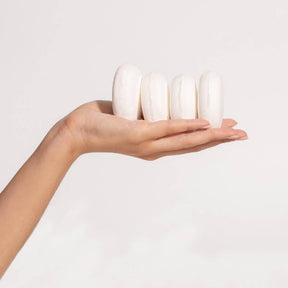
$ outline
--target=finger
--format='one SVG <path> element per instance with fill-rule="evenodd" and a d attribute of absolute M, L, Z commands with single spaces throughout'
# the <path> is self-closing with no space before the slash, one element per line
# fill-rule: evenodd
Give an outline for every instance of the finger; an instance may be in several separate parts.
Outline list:
<path fill-rule="evenodd" d="M 156 139 L 167 136 L 171 135 L 185 132 L 200 129 L 202 129 L 206 127 L 208 128 L 210 123 L 206 120 L 202 119 L 173 119 L 171 120 L 162 120 L 154 122 L 148 122 L 144 120 L 147 124 L 146 129 L 147 127 L 147 136 L 151 139 Z"/>
<path fill-rule="evenodd" d="M 150 155 L 146 158 L 149 160 L 154 160 L 163 157 L 175 155 L 185 154 L 197 152 L 210 148 L 214 147 L 218 145 L 226 143 L 236 141 L 234 140 L 227 139 L 227 140 L 214 141 L 207 144 L 199 145 L 192 148 L 178 150 L 161 153 L 158 153 Z"/>
<path fill-rule="evenodd" d="M 156 139 L 175 134 L 177 134 L 189 131 L 206 128 L 206 129 L 209 128 L 209 123 L 207 120 L 203 119 L 175 119 L 171 120 L 165 120 L 153 122 L 148 122 L 149 135 L 152 138 Z M 222 123 L 222 127 L 232 127 L 236 125 L 238 123 L 233 119 L 223 119 Z"/>
<path fill-rule="evenodd" d="M 233 127 L 238 124 L 234 119 L 230 119 L 230 118 L 228 119 L 223 119 L 221 127 L 223 128 L 226 127 Z"/>
<path fill-rule="evenodd" d="M 167 152 L 172 151 L 192 148 L 199 145 L 207 144 L 210 142 L 224 140 L 240 139 L 248 136 L 245 131 L 239 129 L 225 128 L 210 128 L 212 129 L 193 131 L 195 132 L 190 132 L 163 138 L 156 140 L 151 143 L 151 150 L 155 153 Z"/>

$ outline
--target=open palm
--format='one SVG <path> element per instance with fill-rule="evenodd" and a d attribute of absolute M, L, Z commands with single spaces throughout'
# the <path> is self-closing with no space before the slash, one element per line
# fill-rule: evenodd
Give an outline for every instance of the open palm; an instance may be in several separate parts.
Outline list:
<path fill-rule="evenodd" d="M 153 122 L 142 120 L 131 121 L 113 115 L 112 106 L 111 101 L 98 100 L 82 105 L 65 117 L 65 123 L 72 135 L 76 146 L 80 154 L 90 152 L 112 152 L 124 154 L 148 160 L 154 160 L 164 156 L 195 152 L 221 144 L 239 139 L 247 139 L 247 135 L 243 130 L 231 128 L 238 123 L 232 119 L 224 119 L 221 128 L 212 128 L 206 127 L 210 124 L 205 120 L 201 119 L 184 119 L 164 120 Z"/>

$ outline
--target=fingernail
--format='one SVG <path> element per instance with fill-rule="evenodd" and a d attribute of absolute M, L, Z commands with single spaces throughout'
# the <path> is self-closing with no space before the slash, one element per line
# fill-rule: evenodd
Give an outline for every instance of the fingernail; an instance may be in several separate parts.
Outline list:
<path fill-rule="evenodd" d="M 240 138 L 238 139 L 240 140 L 244 140 L 248 139 L 248 136 L 244 136 Z"/>
<path fill-rule="evenodd" d="M 212 128 L 210 127 L 212 126 L 208 125 L 201 128 L 205 129 Z"/>
<path fill-rule="evenodd" d="M 242 136 L 236 135 L 231 136 L 227 137 L 227 139 L 232 139 L 230 140 L 237 139 L 238 139 Z"/>
<path fill-rule="evenodd" d="M 208 121 L 204 119 L 196 119 L 197 120 L 199 124 L 203 124 L 204 125 L 205 124 L 210 126 L 210 125 L 209 121 Z M 191 119 L 192 120 L 196 121 L 195 120 L 195 119 Z"/>

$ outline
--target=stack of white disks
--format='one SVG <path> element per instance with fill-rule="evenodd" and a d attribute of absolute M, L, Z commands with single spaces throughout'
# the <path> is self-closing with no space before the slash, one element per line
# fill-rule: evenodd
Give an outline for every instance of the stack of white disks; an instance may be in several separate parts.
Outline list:
<path fill-rule="evenodd" d="M 194 78 L 190 75 L 182 74 L 175 77 L 172 81 L 170 89 L 167 80 L 162 74 L 152 73 L 143 76 L 138 67 L 128 64 L 124 64 L 118 68 L 115 74 L 113 85 L 112 101 L 113 113 L 117 116 L 131 120 L 144 119 L 149 121 L 153 121 L 173 119 L 195 119 L 199 118 L 209 120 L 211 128 L 216 128 L 221 127 L 223 115 L 223 95 L 222 80 L 218 73 L 212 72 L 207 72 L 202 75 L 199 82 L 199 93 L 197 93 L 196 82 Z"/>

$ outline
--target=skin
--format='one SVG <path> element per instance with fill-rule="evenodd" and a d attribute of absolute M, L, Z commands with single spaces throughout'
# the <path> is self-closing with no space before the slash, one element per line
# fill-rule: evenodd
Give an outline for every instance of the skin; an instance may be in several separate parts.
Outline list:
<path fill-rule="evenodd" d="M 209 123 L 205 120 L 198 119 L 194 120 L 186 120 L 182 119 L 151 122 L 144 120 L 131 121 L 114 116 L 112 112 L 112 106 L 110 101 L 94 101 L 80 106 L 53 126 L 35 151 L 19 170 L 0 195 L 0 279 L 8 267 L 31 234 L 37 224 L 59 185 L 69 168 L 81 154 L 93 152 L 110 152 L 119 153 L 151 161 L 165 156 L 196 152 L 221 144 L 237 140 L 247 139 L 247 134 L 242 130 L 232 128 L 238 123 L 231 119 L 224 119 L 222 128 L 208 128 Z"/>

